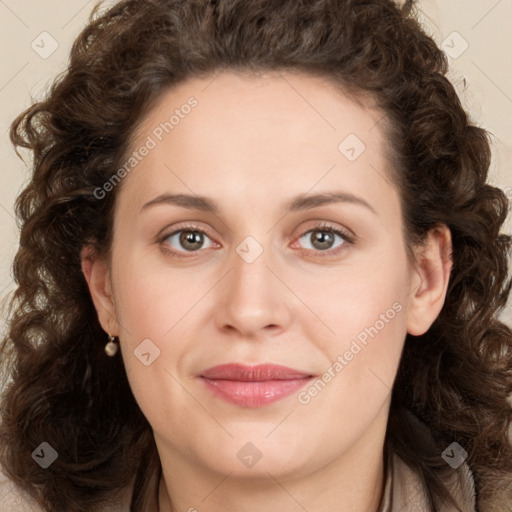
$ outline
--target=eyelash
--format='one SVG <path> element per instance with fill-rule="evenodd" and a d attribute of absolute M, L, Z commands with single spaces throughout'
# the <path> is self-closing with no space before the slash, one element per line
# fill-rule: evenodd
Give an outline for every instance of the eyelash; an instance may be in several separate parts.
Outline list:
<path fill-rule="evenodd" d="M 345 241 L 342 245 L 336 249 L 323 251 L 314 251 L 320 257 L 334 256 L 344 249 L 346 245 L 353 245 L 355 241 L 354 237 L 350 235 L 346 232 L 325 223 L 322 223 L 309 229 L 297 238 L 300 239 L 309 233 L 316 231 L 328 232 L 339 236 Z M 158 240 L 164 252 L 178 258 L 189 258 L 192 256 L 186 256 L 182 253 L 169 248 L 164 242 L 172 236 L 184 231 L 189 231 L 198 232 L 205 235 L 209 238 L 213 240 L 206 231 L 193 224 L 182 226 L 178 229 L 170 233 L 163 236 Z M 303 249 L 302 252 L 310 252 L 311 250 L 307 249 Z M 190 251 L 191 255 L 201 251 Z"/>

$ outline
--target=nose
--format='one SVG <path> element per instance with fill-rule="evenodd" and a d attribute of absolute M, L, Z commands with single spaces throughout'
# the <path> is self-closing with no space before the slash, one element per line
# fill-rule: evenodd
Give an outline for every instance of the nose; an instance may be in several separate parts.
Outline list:
<path fill-rule="evenodd" d="M 285 280 L 273 266 L 270 256 L 270 251 L 264 248 L 263 252 L 253 261 L 245 259 L 235 251 L 230 261 L 230 271 L 220 285 L 220 293 L 216 318 L 217 327 L 226 332 L 231 332 L 233 336 L 254 339 L 263 336 L 276 335 L 288 329 L 291 317 L 290 307 L 293 295 L 283 282 Z"/>

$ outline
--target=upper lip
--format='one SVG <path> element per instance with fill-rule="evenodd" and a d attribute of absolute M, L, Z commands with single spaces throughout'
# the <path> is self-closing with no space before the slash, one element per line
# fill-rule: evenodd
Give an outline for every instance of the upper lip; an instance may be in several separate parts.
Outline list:
<path fill-rule="evenodd" d="M 228 380 L 253 382 L 275 380 L 284 380 L 301 379 L 311 377 L 312 375 L 295 369 L 280 365 L 272 364 L 262 364 L 254 366 L 248 366 L 236 363 L 232 363 L 216 366 L 208 369 L 201 373 L 201 377 L 214 380 Z"/>

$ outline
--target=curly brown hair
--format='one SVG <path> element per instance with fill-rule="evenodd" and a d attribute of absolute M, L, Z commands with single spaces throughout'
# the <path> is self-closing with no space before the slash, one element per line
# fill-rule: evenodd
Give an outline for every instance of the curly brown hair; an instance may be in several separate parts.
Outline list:
<path fill-rule="evenodd" d="M 81 268 L 81 249 L 91 243 L 99 255 L 108 255 L 112 239 L 113 214 L 118 187 L 98 201 L 95 193 L 121 164 L 140 120 L 162 93 L 191 77 L 210 76 L 224 69 L 253 72 L 291 69 L 330 79 L 353 98 L 370 98 L 387 114 L 383 124 L 393 155 L 396 186 L 401 193 L 406 239 L 409 249 L 422 242 L 430 229 L 442 223 L 450 227 L 453 243 L 453 265 L 445 305 L 431 328 L 421 338 L 408 335 L 393 392 L 386 441 L 401 458 L 424 478 L 433 511 L 450 498 L 439 476 L 445 465 L 440 453 L 454 440 L 465 448 L 474 478 L 479 506 L 512 503 L 512 448 L 507 434 L 512 422 L 512 330 L 497 318 L 509 298 L 508 259 L 512 237 L 499 232 L 509 210 L 505 193 L 487 184 L 491 156 L 489 133 L 471 123 L 446 75 L 448 68 L 446 56 L 423 30 L 411 1 L 401 7 L 391 0 L 123 0 L 103 13 L 97 4 L 86 27 L 73 44 L 68 69 L 56 79 L 45 99 L 33 104 L 12 123 L 10 135 L 14 146 L 29 149 L 33 155 L 32 179 L 16 200 L 16 214 L 21 228 L 20 245 L 12 267 L 17 286 L 9 304 L 9 330 L 1 344 L 2 370 L 7 379 L 1 402 L 0 461 L 6 475 L 35 498 L 48 512 L 83 512 L 93 510 L 133 483 L 131 511 L 155 510 L 161 467 L 151 428 L 133 397 L 121 358 L 104 357 L 105 338 Z M 409 428 L 409 409 L 432 430 L 434 446 L 419 446 Z M 42 440 L 57 448 L 59 458 L 44 471 L 30 457 Z"/>

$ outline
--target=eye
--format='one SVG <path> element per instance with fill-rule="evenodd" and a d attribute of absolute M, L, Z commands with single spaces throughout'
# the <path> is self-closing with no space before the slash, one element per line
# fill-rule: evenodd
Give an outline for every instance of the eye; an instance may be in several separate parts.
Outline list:
<path fill-rule="evenodd" d="M 353 243 L 353 237 L 352 237 L 343 231 L 326 224 L 322 224 L 308 231 L 299 238 L 299 240 L 304 240 L 310 244 L 310 247 L 306 247 L 306 249 L 316 252 L 324 252 L 330 255 L 336 254 L 346 246 Z M 335 242 L 336 238 L 340 238 L 340 242 L 336 248 L 332 249 Z"/>
<path fill-rule="evenodd" d="M 161 237 L 159 241 L 163 251 L 168 253 L 175 257 L 188 257 L 187 253 L 191 255 L 198 252 L 202 249 L 212 248 L 216 245 L 204 230 L 194 225 L 180 227 L 181 228 Z M 312 228 L 300 236 L 298 240 L 304 240 L 312 247 L 306 247 L 307 251 L 312 251 L 318 253 L 325 253 L 326 256 L 332 256 L 343 250 L 346 246 L 354 243 L 354 238 L 350 235 L 342 230 L 326 224 L 322 224 Z M 337 238 L 339 238 L 339 242 L 336 248 L 332 248 Z M 204 245 L 206 240 L 209 240 L 208 246 Z M 325 256 L 322 254 L 317 254 L 320 256 Z"/>
<path fill-rule="evenodd" d="M 208 248 L 213 246 L 212 241 L 205 231 L 195 226 L 187 226 L 162 237 L 161 244 L 164 250 L 171 253 L 175 256 L 180 257 L 186 257 L 183 253 L 189 253 L 198 252 L 199 249 Z M 204 248 L 205 238 L 211 241 L 209 246 L 205 247 Z"/>

